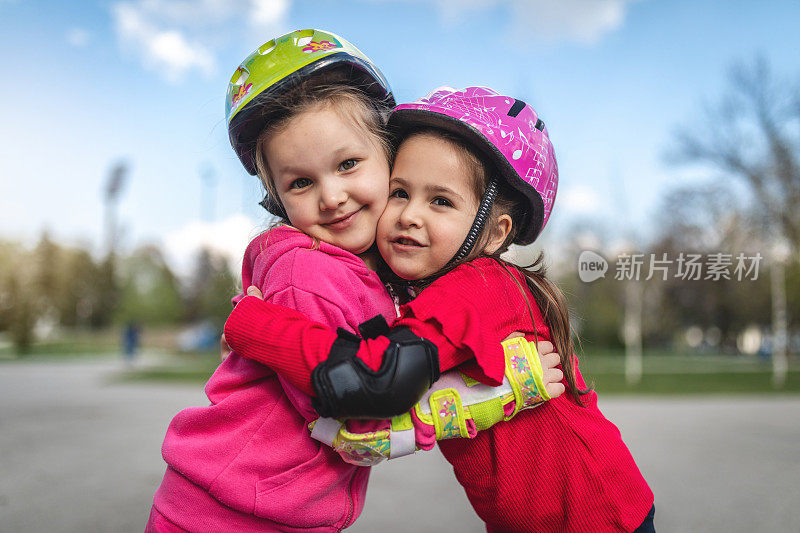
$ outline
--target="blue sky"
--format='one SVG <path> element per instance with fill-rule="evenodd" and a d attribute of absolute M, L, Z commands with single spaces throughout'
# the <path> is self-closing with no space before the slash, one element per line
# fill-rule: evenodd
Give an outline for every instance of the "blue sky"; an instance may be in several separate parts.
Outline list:
<path fill-rule="evenodd" d="M 73 2 L 0 0 L 0 177 L 1 181 L 0 238 L 34 242 L 45 228 L 63 242 L 83 242 L 100 249 L 103 215 L 101 188 L 111 165 L 122 157 L 131 163 L 131 172 L 119 204 L 123 247 L 149 242 L 162 243 L 178 261 L 203 240 L 234 254 L 268 221 L 258 206 L 259 184 L 241 168 L 228 143 L 224 117 L 224 96 L 231 73 L 248 53 L 275 35 L 298 28 L 319 27 L 339 33 L 360 46 L 385 72 L 399 101 L 414 99 L 439 86 L 487 85 L 526 100 L 545 118 L 556 148 L 561 178 L 550 234 L 588 217 L 621 233 L 630 227 L 653 232 L 653 214 L 665 192 L 675 185 L 704 178 L 702 170 L 670 166 L 664 158 L 677 128 L 698 125 L 703 103 L 716 101 L 724 90 L 730 65 L 764 55 L 777 74 L 797 83 L 800 7 L 797 1 L 746 2 L 586 0 L 482 0 L 328 1 L 274 0 L 204 1 L 150 0 Z M 201 175 L 210 168 L 214 178 L 213 213 L 202 216 L 203 189 Z"/>

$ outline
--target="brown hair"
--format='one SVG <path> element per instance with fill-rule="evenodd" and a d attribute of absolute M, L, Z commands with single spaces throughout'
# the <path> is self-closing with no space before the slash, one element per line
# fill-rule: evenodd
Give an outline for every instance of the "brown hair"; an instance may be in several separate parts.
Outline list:
<path fill-rule="evenodd" d="M 554 282 L 547 278 L 543 251 L 528 267 L 522 267 L 509 262 L 500 257 L 514 241 L 519 230 L 517 222 L 522 219 L 526 206 L 519 200 L 520 194 L 512 189 L 501 180 L 498 193 L 488 218 L 474 247 L 464 259 L 450 263 L 418 285 L 417 289 L 422 289 L 459 265 L 467 263 L 479 257 L 488 257 L 498 262 L 514 281 L 525 299 L 536 336 L 533 311 L 526 292 L 512 272 L 516 270 L 523 274 L 527 285 L 549 329 L 552 342 L 559 356 L 570 394 L 579 405 L 584 405 L 580 396 L 589 393 L 591 389 L 580 389 L 577 384 L 574 364 L 575 348 L 566 300 L 562 292 Z M 441 130 L 426 128 L 412 131 L 405 136 L 402 141 L 420 135 L 432 135 L 451 144 L 468 168 L 472 170 L 471 177 L 475 198 L 480 201 L 492 176 L 493 166 L 460 138 Z M 492 237 L 493 223 L 503 214 L 509 215 L 512 220 L 511 230 L 499 248 L 490 255 L 483 252 Z"/>
<path fill-rule="evenodd" d="M 347 120 L 353 123 L 364 132 L 375 145 L 383 151 L 389 161 L 391 161 L 392 150 L 385 127 L 386 119 L 384 106 L 372 99 L 363 88 L 353 84 L 352 79 L 347 77 L 344 72 L 334 70 L 303 81 L 285 92 L 264 103 L 261 113 L 267 120 L 267 125 L 256 139 L 255 162 L 257 174 L 271 199 L 282 208 L 274 183 L 269 173 L 269 166 L 263 151 L 263 144 L 273 135 L 282 131 L 292 119 L 307 111 L 324 108 L 330 108 Z"/>

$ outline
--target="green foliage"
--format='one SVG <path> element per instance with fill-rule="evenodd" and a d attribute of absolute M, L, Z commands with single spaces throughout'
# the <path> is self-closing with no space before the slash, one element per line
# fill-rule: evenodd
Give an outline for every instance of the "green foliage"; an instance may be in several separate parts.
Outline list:
<path fill-rule="evenodd" d="M 786 267 L 785 275 L 788 323 L 790 329 L 800 329 L 800 261 L 793 261 Z"/>
<path fill-rule="evenodd" d="M 133 322 L 150 325 L 157 324 L 175 324 L 183 317 L 183 311 L 179 283 L 177 279 L 166 263 L 160 250 L 152 246 L 147 246 L 136 250 L 130 257 L 123 259 L 121 267 L 121 279 L 120 302 L 116 312 L 117 323 Z"/>
<path fill-rule="evenodd" d="M 643 374 L 641 382 L 635 385 L 626 384 L 624 373 L 609 374 L 599 373 L 586 376 L 594 381 L 594 387 L 598 394 L 676 394 L 685 395 L 774 393 L 778 391 L 784 393 L 800 393 L 800 371 L 790 371 L 787 375 L 787 381 L 781 389 L 777 390 L 772 386 L 772 374 L 769 370 L 749 373 L 733 372 Z"/>
<path fill-rule="evenodd" d="M 574 328 L 580 337 L 582 343 L 595 346 L 614 347 L 621 347 L 620 330 L 623 318 L 620 301 L 623 296 L 618 292 L 622 287 L 620 283 L 613 280 L 613 276 L 603 278 L 591 283 L 582 283 L 576 275 L 561 278 L 558 282 L 567 299 L 573 321 Z"/>
<path fill-rule="evenodd" d="M 65 328 L 98 330 L 107 328 L 114 323 L 137 322 L 148 326 L 210 320 L 217 326 L 222 326 L 230 311 L 230 299 L 237 283 L 224 258 L 205 250 L 200 254 L 194 274 L 184 288 L 166 263 L 160 250 L 152 246 L 140 248 L 127 257 L 112 255 L 98 261 L 85 249 L 60 246 L 45 233 L 35 248 L 31 251 L 17 244 L 0 241 L 0 330 L 10 337 L 18 353 L 28 352 L 34 342 L 38 325 L 48 324 Z"/>
<path fill-rule="evenodd" d="M 185 318 L 190 321 L 196 321 L 202 319 L 210 319 L 216 326 L 221 326 L 229 315 L 231 310 L 230 298 L 234 295 L 237 283 L 224 258 L 214 254 L 209 250 L 203 249 L 198 255 L 195 269 L 186 292 L 185 308 L 186 312 Z"/>

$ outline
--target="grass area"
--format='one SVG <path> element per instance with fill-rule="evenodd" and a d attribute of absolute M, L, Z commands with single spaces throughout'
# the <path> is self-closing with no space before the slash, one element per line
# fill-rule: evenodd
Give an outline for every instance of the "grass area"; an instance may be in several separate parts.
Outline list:
<path fill-rule="evenodd" d="M 219 353 L 186 353 L 188 354 L 173 355 L 157 365 L 150 365 L 125 371 L 119 378 L 125 381 L 149 381 L 195 383 L 202 384 L 209 379 L 220 363 Z"/>
<path fill-rule="evenodd" d="M 643 361 L 644 373 L 640 384 L 630 386 L 626 383 L 624 373 L 624 356 L 603 353 L 583 356 L 581 366 L 584 375 L 599 394 L 653 394 L 657 395 L 773 393 L 771 365 L 751 358 L 720 356 L 669 355 L 663 353 L 646 354 Z M 120 378 L 125 380 L 196 383 L 203 384 L 218 366 L 218 354 L 184 354 L 170 357 L 160 364 L 128 371 Z M 800 393 L 800 362 L 795 358 L 791 362 L 786 384 L 779 392 L 786 393 Z"/>
<path fill-rule="evenodd" d="M 641 382 L 630 386 L 625 379 L 625 357 L 621 351 L 586 351 L 580 359 L 580 368 L 587 382 L 602 394 L 648 394 L 771 393 L 776 391 L 772 384 L 772 370 L 771 361 L 766 361 L 753 357 L 709 354 L 703 355 L 673 353 L 662 351 L 646 351 L 643 356 L 643 373 Z M 800 393 L 800 358 L 793 356 L 790 360 L 786 383 L 779 391 L 786 393 Z"/>
<path fill-rule="evenodd" d="M 601 394 L 645 394 L 668 395 L 773 393 L 771 363 L 752 357 L 706 354 L 701 355 L 660 351 L 646 351 L 643 358 L 643 379 L 638 385 L 627 385 L 624 374 L 625 357 L 621 351 L 585 348 L 580 360 L 580 368 L 586 380 Z M 174 333 L 166 330 L 151 332 L 145 340 L 145 353 L 135 368 L 121 372 L 116 379 L 127 381 L 141 381 L 195 383 L 202 386 L 219 365 L 219 353 L 176 353 L 169 347 L 174 345 Z M 54 359 L 119 358 L 118 332 L 108 330 L 104 332 L 75 332 L 57 342 L 35 344 L 30 353 L 18 357 L 9 347 L 0 347 L 0 361 L 45 361 Z M 800 393 L 800 357 L 794 355 L 789 362 L 789 372 L 782 393 Z"/>
<path fill-rule="evenodd" d="M 676 373 L 739 372 L 753 372 L 772 371 L 771 360 L 762 360 L 754 357 L 742 356 L 716 355 L 712 354 L 702 355 L 661 352 L 646 352 L 642 359 L 644 374 Z M 580 355 L 580 366 L 582 373 L 590 372 L 615 374 L 624 373 L 625 359 L 623 352 L 588 352 Z M 796 356 L 790 358 L 790 370 L 800 370 L 800 359 Z"/>
<path fill-rule="evenodd" d="M 117 327 L 110 327 L 102 330 L 79 329 L 65 329 L 57 333 L 55 338 L 51 340 L 40 340 L 32 344 L 26 353 L 18 353 L 6 334 L 0 334 L 0 360 L 20 360 L 46 358 L 66 358 L 79 357 L 84 358 L 88 356 L 120 354 L 122 349 L 121 344 L 121 329 Z M 181 327 L 169 326 L 150 326 L 144 329 L 141 339 L 142 350 L 159 350 L 163 352 L 173 352 L 178 343 L 177 338 Z"/>
<path fill-rule="evenodd" d="M 772 387 L 772 373 L 767 371 L 747 372 L 707 372 L 643 374 L 641 383 L 628 386 L 623 373 L 586 373 L 585 377 L 599 394 L 644 394 L 667 395 L 675 394 L 686 395 L 719 393 L 723 394 L 772 393 L 776 392 L 787 393 L 800 393 L 800 371 L 795 370 L 788 373 L 786 383 L 779 391 Z"/>
<path fill-rule="evenodd" d="M 105 335 L 84 335 L 50 342 L 40 342 L 31 346 L 27 352 L 19 353 L 13 346 L 7 345 L 0 346 L 0 360 L 21 360 L 31 358 L 51 357 L 56 358 L 68 358 L 76 356 L 83 357 L 89 355 L 102 355 L 120 352 L 119 341 L 115 338 L 111 338 Z"/>

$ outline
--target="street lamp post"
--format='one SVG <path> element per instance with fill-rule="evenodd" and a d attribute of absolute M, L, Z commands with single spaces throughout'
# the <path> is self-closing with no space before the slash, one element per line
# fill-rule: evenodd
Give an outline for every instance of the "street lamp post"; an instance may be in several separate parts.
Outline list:
<path fill-rule="evenodd" d="M 108 176 L 104 192 L 105 218 L 105 238 L 106 252 L 110 257 L 116 248 L 117 231 L 116 210 L 117 200 L 126 180 L 128 172 L 128 164 L 124 161 L 118 161 L 112 168 Z"/>

